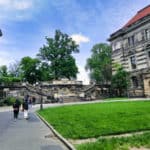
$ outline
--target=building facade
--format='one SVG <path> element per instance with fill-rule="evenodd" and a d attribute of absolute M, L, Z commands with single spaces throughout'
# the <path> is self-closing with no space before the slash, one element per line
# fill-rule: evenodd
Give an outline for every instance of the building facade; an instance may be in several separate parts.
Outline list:
<path fill-rule="evenodd" d="M 124 68 L 125 70 L 129 72 L 130 75 L 131 85 L 129 89 L 129 95 L 134 97 L 136 96 L 140 97 L 143 96 L 150 97 L 150 5 L 148 5 L 148 6 L 144 8 L 137 12 L 137 14 L 132 18 L 127 23 L 124 27 L 110 35 L 109 39 L 107 39 L 111 42 L 112 48 L 112 67 L 113 65 L 114 64 L 121 64 Z M 115 68 L 113 68 L 113 73 L 115 73 Z"/>

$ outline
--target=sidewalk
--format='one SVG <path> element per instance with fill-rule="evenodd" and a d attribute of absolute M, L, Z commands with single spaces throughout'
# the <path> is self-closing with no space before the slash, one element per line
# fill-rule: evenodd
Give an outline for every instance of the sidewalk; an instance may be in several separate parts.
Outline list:
<path fill-rule="evenodd" d="M 0 112 L 2 112 L 11 111 L 12 110 L 12 106 L 1 106 L 0 108 Z"/>
<path fill-rule="evenodd" d="M 20 112 L 19 118 L 15 123 L 13 117 L 12 107 L 0 107 L 0 136 L 0 149 L 5 150 L 32 150 L 68 150 L 68 148 L 56 138 L 51 130 L 36 116 L 34 112 L 38 109 L 40 108 L 40 104 L 35 104 L 32 108 L 29 115 L 30 115 L 30 119 L 26 121 L 23 117 L 23 112 Z M 115 100 L 109 101 L 104 100 L 88 101 L 84 102 L 66 103 L 45 104 L 43 104 L 43 108 L 52 107 L 58 107 L 66 105 L 74 105 L 92 103 L 100 103 L 115 102 L 122 101 L 120 102 L 129 101 L 139 101 L 139 99 L 128 99 L 130 100 Z M 141 100 L 150 100 L 148 99 L 140 99 Z"/>
<path fill-rule="evenodd" d="M 64 145 L 64 144 L 59 141 L 54 135 L 48 127 L 32 112 L 30 112 L 30 116 L 29 120 L 24 119 L 23 117 L 23 113 L 21 112 L 19 116 L 19 118 L 16 122 L 14 121 L 12 112 L 8 111 L 6 113 L 6 111 L 0 113 L 1 121 L 4 122 L 3 120 L 5 120 L 5 121 L 4 125 L 0 123 L 0 128 L 4 130 L 1 131 L 0 142 L 0 149 L 3 150 L 48 150 L 68 150 Z"/>

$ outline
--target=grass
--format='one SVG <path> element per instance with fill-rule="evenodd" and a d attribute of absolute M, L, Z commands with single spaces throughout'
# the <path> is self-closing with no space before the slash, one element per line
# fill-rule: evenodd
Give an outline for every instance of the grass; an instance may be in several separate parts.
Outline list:
<path fill-rule="evenodd" d="M 147 133 L 140 135 L 135 135 L 131 137 L 114 138 L 108 139 L 100 139 L 96 142 L 92 143 L 88 143 L 79 145 L 76 145 L 76 149 L 79 150 L 128 150 L 132 147 L 138 147 L 136 148 L 143 147 L 150 148 L 150 132 L 148 133 Z"/>
<path fill-rule="evenodd" d="M 136 102 L 126 102 L 104 103 L 88 104 L 80 105 L 66 106 L 60 107 L 50 108 L 39 111 L 39 114 L 45 118 L 60 134 L 66 138 L 77 139 L 82 139 L 96 137 L 96 138 L 102 135 L 118 134 L 123 133 L 136 131 L 149 130 L 150 128 L 150 101 L 140 101 Z"/>

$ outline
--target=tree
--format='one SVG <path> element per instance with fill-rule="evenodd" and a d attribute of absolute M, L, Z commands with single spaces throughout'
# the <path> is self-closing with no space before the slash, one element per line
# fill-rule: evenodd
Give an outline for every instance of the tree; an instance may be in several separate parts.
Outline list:
<path fill-rule="evenodd" d="M 125 90 L 126 92 L 129 84 L 129 76 L 128 72 L 126 72 L 122 66 L 118 65 L 117 68 L 116 73 L 112 76 L 112 80 L 111 84 L 112 88 L 118 90 L 119 94 L 119 96 L 123 96 L 122 95 L 124 92 Z"/>
<path fill-rule="evenodd" d="M 85 68 L 90 71 L 90 76 L 91 80 L 93 80 L 97 83 L 98 83 L 102 84 L 107 83 L 111 81 L 111 48 L 108 44 L 104 43 L 100 43 L 95 45 L 94 45 L 92 49 L 91 50 L 92 53 L 91 58 L 88 58 L 86 64 Z"/>
<path fill-rule="evenodd" d="M 20 62 L 19 61 L 15 61 L 15 62 L 9 65 L 9 75 L 13 77 L 20 77 L 20 69 L 19 65 L 20 67 Z"/>
<path fill-rule="evenodd" d="M 21 80 L 21 78 L 19 77 L 13 76 L 8 70 L 7 66 L 5 65 L 1 66 L 0 67 L 0 84 L 2 84 L 9 85 L 14 83 L 15 82 L 20 82 Z"/>
<path fill-rule="evenodd" d="M 37 82 L 35 81 L 40 81 L 41 79 L 41 72 L 40 68 L 39 70 L 41 61 L 39 59 L 35 58 L 28 57 L 24 57 L 23 59 L 22 57 L 20 64 L 20 68 L 22 72 L 22 78 L 32 84 L 35 83 Z"/>
<path fill-rule="evenodd" d="M 5 77 L 8 76 L 8 70 L 6 65 L 2 65 L 4 66 L 0 66 L 0 75 L 1 77 Z"/>
<path fill-rule="evenodd" d="M 53 78 L 55 79 L 66 78 L 70 79 L 71 78 L 76 78 L 77 72 L 78 74 L 78 69 L 76 65 L 75 60 L 71 54 L 74 53 L 78 53 L 79 51 L 78 47 L 80 47 L 66 34 L 65 34 L 58 30 L 57 31 L 56 29 L 54 38 L 50 38 L 46 37 L 47 45 L 45 45 L 41 48 L 40 49 L 38 54 L 37 55 L 40 59 L 46 61 L 50 66 L 52 73 Z"/>
<path fill-rule="evenodd" d="M 49 81 L 53 79 L 54 78 L 52 72 L 51 68 L 48 64 L 48 63 L 45 62 L 41 62 L 40 66 L 38 68 L 40 72 L 41 75 L 40 80 L 43 81 Z"/>

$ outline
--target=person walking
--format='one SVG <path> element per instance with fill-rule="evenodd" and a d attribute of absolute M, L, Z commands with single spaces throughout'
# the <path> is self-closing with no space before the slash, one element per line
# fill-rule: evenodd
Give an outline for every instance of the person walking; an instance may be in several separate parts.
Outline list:
<path fill-rule="evenodd" d="M 33 108 L 32 107 L 32 97 L 29 97 L 28 104 L 29 102 L 29 109 Z"/>
<path fill-rule="evenodd" d="M 24 100 L 23 105 L 24 117 L 26 119 L 28 119 L 28 101 L 26 100 Z"/>
<path fill-rule="evenodd" d="M 15 120 L 15 122 L 18 117 L 19 112 L 20 104 L 18 99 L 17 98 L 13 105 L 13 106 L 14 120 Z"/>

